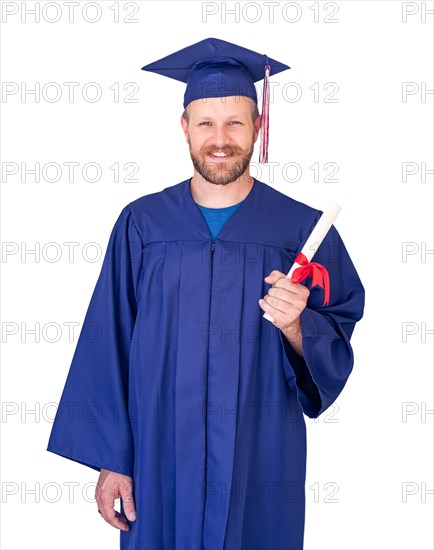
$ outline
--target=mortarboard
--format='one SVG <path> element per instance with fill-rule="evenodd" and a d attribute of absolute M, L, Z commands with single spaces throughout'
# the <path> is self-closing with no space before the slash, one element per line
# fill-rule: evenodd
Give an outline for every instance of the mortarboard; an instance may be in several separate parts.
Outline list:
<path fill-rule="evenodd" d="M 268 80 L 271 73 L 276 74 L 291 67 L 272 59 L 267 56 L 229 42 L 215 38 L 208 38 L 184 48 L 159 60 L 144 66 L 142 70 L 153 72 L 169 77 L 187 84 L 184 96 L 184 109 L 192 100 L 215 97 L 239 96 L 247 96 L 257 102 L 257 96 L 254 82 L 264 79 L 262 107 L 261 141 L 259 163 L 268 162 L 269 90 Z"/>

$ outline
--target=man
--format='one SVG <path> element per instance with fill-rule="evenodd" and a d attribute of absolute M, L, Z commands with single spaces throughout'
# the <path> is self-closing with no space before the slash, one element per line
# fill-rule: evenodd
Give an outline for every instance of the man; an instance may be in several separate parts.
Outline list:
<path fill-rule="evenodd" d="M 294 284 L 285 276 L 322 213 L 292 199 L 250 176 L 249 167 L 254 145 L 264 124 L 256 109 L 256 94 L 253 84 L 264 69 L 263 56 L 224 41 L 207 39 L 143 68 L 187 82 L 181 122 L 194 167 L 194 175 L 187 180 L 138 199 L 124 207 L 112 231 L 103 265 L 88 309 L 51 434 L 48 450 L 100 471 L 96 494 L 99 511 L 107 522 L 119 529 L 122 549 L 231 550 L 302 550 L 305 507 L 306 434 L 303 413 L 314 419 L 327 409 L 341 392 L 354 365 L 350 337 L 363 312 L 364 289 L 337 230 L 333 226 L 313 258 L 327 268 L 331 280 L 330 301 L 324 306 L 322 289 L 308 282 Z M 265 64 L 282 71 L 289 67 L 267 58 Z M 114 511 L 114 499 L 121 497 L 121 512 Z M 262 317 L 265 311 L 273 317 L 274 324 Z"/>

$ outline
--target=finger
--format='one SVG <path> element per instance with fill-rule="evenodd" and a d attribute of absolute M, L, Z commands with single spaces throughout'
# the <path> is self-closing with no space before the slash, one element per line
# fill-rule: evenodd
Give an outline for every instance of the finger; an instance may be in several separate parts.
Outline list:
<path fill-rule="evenodd" d="M 265 302 L 269 305 L 273 307 L 278 311 L 284 316 L 288 317 L 294 309 L 295 309 L 293 305 L 286 301 L 268 294 L 264 298 Z"/>
<path fill-rule="evenodd" d="M 307 302 L 310 294 L 310 290 L 305 286 L 301 284 L 291 282 L 289 278 L 288 278 L 278 280 L 275 284 L 272 285 L 272 288 L 280 288 L 284 289 L 290 293 L 296 299 L 303 302 Z"/>
<path fill-rule="evenodd" d="M 281 272 L 277 270 L 273 270 L 268 276 L 263 279 L 267 281 L 267 282 L 272 283 L 283 277 L 286 277 L 286 275 Z"/>
<path fill-rule="evenodd" d="M 289 327 L 294 324 L 294 321 L 288 321 L 287 315 L 283 313 L 279 310 L 272 306 L 264 300 L 260 301 L 260 305 L 264 310 L 264 311 L 268 313 L 272 316 L 274 325 L 281 330 L 284 331 Z"/>
<path fill-rule="evenodd" d="M 285 302 L 289 305 L 293 306 L 297 304 L 297 302 L 301 301 L 296 293 L 288 291 L 286 288 L 271 287 L 268 291 L 267 295 L 263 298 L 270 297 L 277 299 L 275 300 L 280 300 Z M 269 303 L 280 310 L 278 303 L 270 300 Z"/>
<path fill-rule="evenodd" d="M 273 285 L 273 287 L 285 288 L 289 291 L 294 292 L 299 292 L 303 291 L 301 289 L 307 287 L 305 287 L 299 283 L 292 283 L 291 278 L 285 277 L 277 279 Z"/>
<path fill-rule="evenodd" d="M 114 495 L 110 492 L 101 490 L 96 498 L 97 506 L 98 506 L 98 510 L 102 516 L 106 520 L 113 515 L 114 503 Z"/>
<path fill-rule="evenodd" d="M 105 516 L 102 510 L 102 515 L 106 522 L 115 528 L 125 531 L 129 531 L 129 526 L 126 519 L 118 512 L 112 508 L 110 512 L 108 512 Z"/>
<path fill-rule="evenodd" d="M 114 505 L 116 496 L 113 490 L 105 488 L 102 486 L 98 486 L 95 495 L 95 499 L 97 503 L 98 510 L 105 521 L 109 523 L 115 515 Z"/>
<path fill-rule="evenodd" d="M 272 272 L 273 275 L 268 278 L 263 279 L 267 282 L 272 285 L 272 288 L 283 288 L 295 294 L 299 294 L 305 297 L 309 295 L 310 291 L 305 286 L 298 283 L 293 283 L 290 277 L 288 277 L 284 274 L 276 270 Z"/>
<path fill-rule="evenodd" d="M 292 292 L 286 288 L 274 287 L 274 286 L 268 290 L 267 296 L 270 296 L 285 302 L 289 307 L 293 309 L 302 311 L 306 307 L 309 295 L 309 290 L 306 288 L 306 292 L 302 291 Z M 286 306 L 280 308 L 277 302 L 270 301 L 270 304 L 287 313 L 290 313 L 291 310 Z"/>
<path fill-rule="evenodd" d="M 267 313 L 268 313 L 272 316 L 275 321 L 277 320 L 281 322 L 285 319 L 286 313 L 281 310 L 275 307 L 274 305 L 270 304 L 270 300 L 267 296 L 266 299 L 260 299 L 259 302 L 260 307 Z"/>
<path fill-rule="evenodd" d="M 133 483 L 131 482 L 129 483 L 125 483 L 120 486 L 120 495 L 122 499 L 122 504 L 123 508 L 126 518 L 130 521 L 136 521 L 136 513 L 133 492 Z"/>

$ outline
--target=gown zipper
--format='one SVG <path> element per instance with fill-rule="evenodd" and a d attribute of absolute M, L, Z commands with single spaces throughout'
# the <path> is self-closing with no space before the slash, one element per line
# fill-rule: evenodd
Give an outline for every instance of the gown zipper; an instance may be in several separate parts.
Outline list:
<path fill-rule="evenodd" d="M 211 311 L 212 289 L 213 261 L 214 257 L 215 243 L 211 241 L 210 250 L 211 264 L 210 273 L 211 277 L 210 292 L 210 310 L 208 328 L 208 352 L 207 371 L 206 390 L 206 394 L 204 407 L 205 421 L 205 470 L 204 479 L 205 477 L 203 496 L 204 509 L 203 522 L 204 527 L 205 515 L 205 507 L 207 495 L 207 469 L 208 461 L 208 379 L 209 357 L 209 330 Z"/>

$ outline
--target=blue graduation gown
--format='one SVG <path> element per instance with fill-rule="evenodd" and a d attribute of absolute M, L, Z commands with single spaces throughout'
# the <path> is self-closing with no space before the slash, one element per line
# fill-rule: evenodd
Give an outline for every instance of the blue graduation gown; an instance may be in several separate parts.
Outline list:
<path fill-rule="evenodd" d="M 327 267 L 331 282 L 330 304 L 323 307 L 323 289 L 312 288 L 306 309 L 301 314 L 304 358 L 296 354 L 279 329 L 263 317 L 258 301 L 271 287 L 263 280 L 274 268 L 286 274 L 322 212 L 290 198 L 257 179 L 248 195 L 212 243 L 209 228 L 192 196 L 189 179 L 160 191 L 141 197 L 123 208 L 112 230 L 103 264 L 87 311 L 51 433 L 47 450 L 98 470 L 103 468 L 133 477 L 137 519 L 127 532 L 120 532 L 120 549 L 151 550 L 302 550 L 305 508 L 306 434 L 304 415 L 315 419 L 333 403 L 343 389 L 354 365 L 350 339 L 356 322 L 363 316 L 364 287 L 334 225 L 313 259 Z"/>

